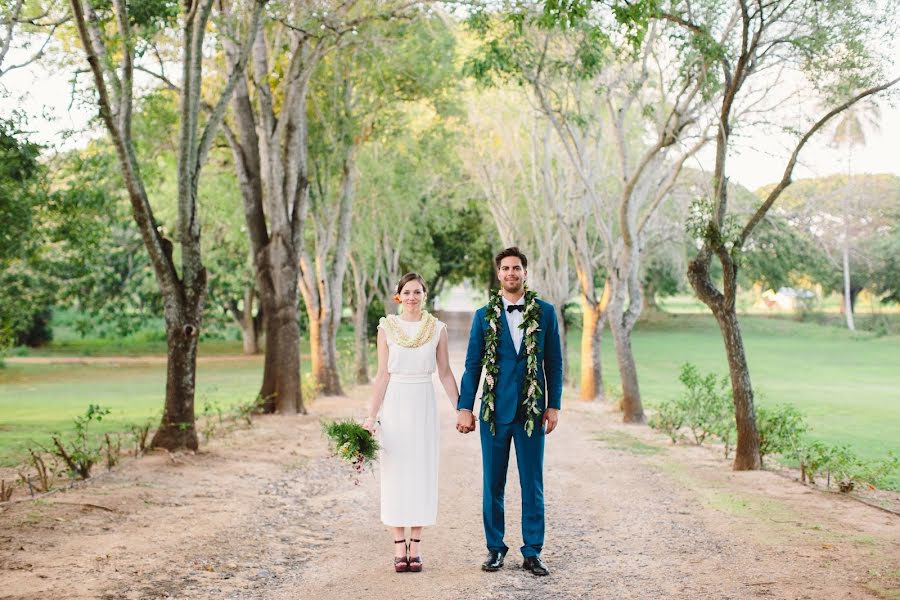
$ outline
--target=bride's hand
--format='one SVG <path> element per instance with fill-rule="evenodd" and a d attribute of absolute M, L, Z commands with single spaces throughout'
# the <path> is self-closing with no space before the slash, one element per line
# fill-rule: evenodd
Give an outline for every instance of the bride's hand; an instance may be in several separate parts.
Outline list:
<path fill-rule="evenodd" d="M 374 418 L 368 416 L 363 423 L 362 427 L 367 430 L 370 434 L 375 435 L 375 426 L 376 422 Z"/>

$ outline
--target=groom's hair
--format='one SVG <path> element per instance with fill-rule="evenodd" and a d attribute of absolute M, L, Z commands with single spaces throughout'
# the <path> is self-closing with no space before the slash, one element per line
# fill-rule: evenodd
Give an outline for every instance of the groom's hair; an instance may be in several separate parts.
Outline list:
<path fill-rule="evenodd" d="M 501 262 L 504 258 L 511 257 L 518 257 L 521 261 L 523 269 L 527 269 L 527 257 L 520 251 L 518 247 L 512 246 L 514 247 L 506 248 L 495 256 L 494 260 L 496 268 L 499 270 Z"/>
<path fill-rule="evenodd" d="M 411 272 L 404 275 L 400 280 L 395 293 L 400 294 L 404 286 L 408 283 L 413 280 L 418 281 L 422 288 L 423 292 L 427 292 L 427 288 L 424 280 L 419 274 Z"/>

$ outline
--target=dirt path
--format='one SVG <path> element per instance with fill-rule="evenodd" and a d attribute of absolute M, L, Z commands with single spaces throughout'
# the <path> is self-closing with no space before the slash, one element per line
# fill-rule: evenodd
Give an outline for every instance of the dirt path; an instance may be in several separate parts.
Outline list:
<path fill-rule="evenodd" d="M 318 399 L 307 417 L 261 417 L 253 427 L 213 440 L 200 454 L 174 457 L 160 454 L 133 461 L 89 486 L 36 501 L 13 504 L 0 511 L 0 598 L 232 598 L 236 599 L 583 598 L 687 599 L 708 598 L 900 598 L 900 519 L 841 497 L 819 493 L 768 472 L 735 474 L 710 450 L 670 445 L 647 428 L 626 427 L 600 406 L 566 402 L 558 430 L 547 439 L 545 486 L 547 533 L 543 557 L 553 573 L 538 579 L 520 570 L 519 493 L 514 467 L 507 486 L 507 544 L 512 548 L 505 569 L 491 575 L 478 570 L 484 551 L 480 512 L 480 460 L 477 434 L 456 434 L 450 404 L 441 396 L 442 436 L 439 524 L 425 531 L 423 574 L 391 573 L 392 539 L 378 519 L 378 480 L 367 473 L 355 487 L 343 465 L 327 457 L 326 445 L 319 432 L 319 417 L 362 416 L 369 388 L 356 388 L 348 398 Z M 452 355 L 459 375 L 462 356 L 457 348 Z"/>

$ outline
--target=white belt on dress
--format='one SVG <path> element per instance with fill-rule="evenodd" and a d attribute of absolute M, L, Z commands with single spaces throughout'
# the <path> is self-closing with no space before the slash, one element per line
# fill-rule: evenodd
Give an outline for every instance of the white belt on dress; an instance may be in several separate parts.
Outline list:
<path fill-rule="evenodd" d="M 432 374 L 430 373 L 414 374 L 390 373 L 390 382 L 415 384 L 422 383 L 432 383 Z"/>

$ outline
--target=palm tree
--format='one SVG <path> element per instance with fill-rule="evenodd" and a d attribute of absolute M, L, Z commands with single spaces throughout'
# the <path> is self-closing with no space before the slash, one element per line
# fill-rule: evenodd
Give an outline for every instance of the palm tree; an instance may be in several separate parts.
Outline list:
<path fill-rule="evenodd" d="M 857 103 L 845 111 L 836 125 L 830 142 L 833 147 L 847 147 L 847 172 L 848 176 L 844 198 L 843 215 L 843 222 L 844 228 L 842 250 L 844 297 L 842 308 L 846 318 L 848 329 L 854 330 L 852 293 L 850 279 L 850 226 L 851 214 L 850 205 L 851 199 L 852 155 L 854 146 L 866 146 L 867 132 L 876 133 L 880 131 L 881 112 L 879 107 L 874 101 Z"/>

